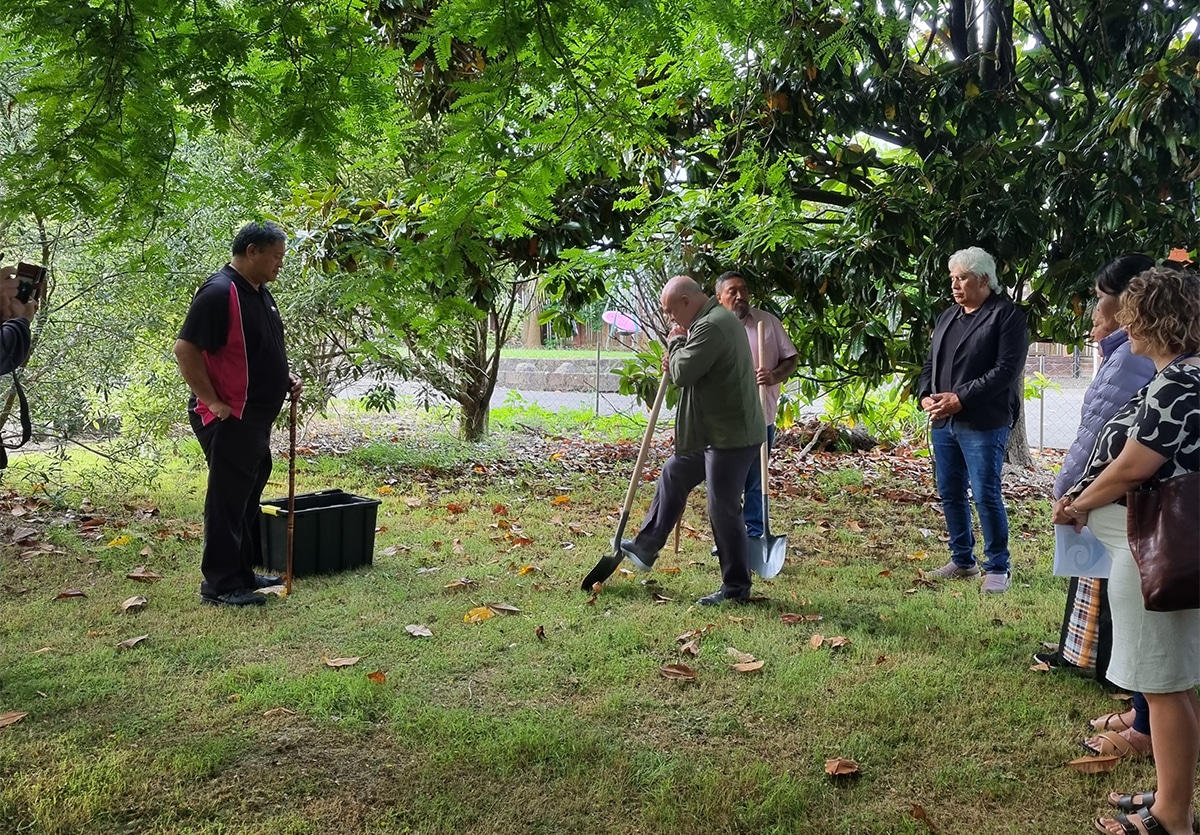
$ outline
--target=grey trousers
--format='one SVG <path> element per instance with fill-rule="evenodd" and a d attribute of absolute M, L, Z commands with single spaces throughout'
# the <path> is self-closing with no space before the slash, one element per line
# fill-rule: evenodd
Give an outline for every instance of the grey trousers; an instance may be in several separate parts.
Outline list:
<path fill-rule="evenodd" d="M 657 554 L 666 543 L 685 506 L 688 495 L 702 481 L 707 483 L 707 509 L 719 555 L 723 587 L 727 593 L 737 596 L 747 595 L 752 585 L 748 561 L 749 542 L 742 514 L 742 494 L 750 467 L 759 459 L 760 444 L 736 449 L 707 449 L 682 455 L 673 455 L 664 464 L 651 505 L 635 541 L 638 551 L 647 554 Z"/>

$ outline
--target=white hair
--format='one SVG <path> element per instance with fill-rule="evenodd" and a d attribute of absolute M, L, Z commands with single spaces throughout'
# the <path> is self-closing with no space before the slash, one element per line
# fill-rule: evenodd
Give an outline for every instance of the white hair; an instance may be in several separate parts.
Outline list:
<path fill-rule="evenodd" d="M 956 266 L 978 277 L 987 277 L 990 289 L 994 292 L 999 292 L 1001 287 L 998 281 L 996 266 L 993 256 L 980 247 L 971 247 L 954 252 L 950 257 L 947 268 L 952 269 Z"/>

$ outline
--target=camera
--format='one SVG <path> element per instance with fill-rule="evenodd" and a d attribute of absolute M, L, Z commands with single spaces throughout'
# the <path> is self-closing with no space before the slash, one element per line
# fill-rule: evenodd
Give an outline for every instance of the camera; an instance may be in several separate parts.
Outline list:
<path fill-rule="evenodd" d="M 42 266 L 23 262 L 19 262 L 16 273 L 16 277 L 18 281 L 18 286 L 16 297 L 22 304 L 28 303 L 31 298 L 40 299 L 48 271 Z"/>

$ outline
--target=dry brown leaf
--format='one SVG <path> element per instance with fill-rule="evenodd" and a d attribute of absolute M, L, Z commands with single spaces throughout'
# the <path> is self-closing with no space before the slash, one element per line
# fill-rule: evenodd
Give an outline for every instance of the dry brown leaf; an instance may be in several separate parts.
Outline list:
<path fill-rule="evenodd" d="M 570 496 L 561 495 L 556 497 L 552 500 L 552 504 L 557 506 L 562 505 L 569 504 L 571 500 Z"/>
<path fill-rule="evenodd" d="M 366 678 L 373 683 L 379 685 L 385 684 L 387 680 L 387 675 L 380 669 L 366 675 Z"/>
<path fill-rule="evenodd" d="M 886 569 L 878 572 L 877 576 L 882 577 L 891 577 L 891 571 Z"/>
<path fill-rule="evenodd" d="M 28 712 L 9 711 L 2 714 L 0 714 L 0 728 L 15 724 L 25 718 L 28 714 Z"/>
<path fill-rule="evenodd" d="M 681 567 L 675 566 L 671 566 L 658 569 L 656 570 L 660 573 L 676 574 L 681 573 L 682 570 Z"/>
<path fill-rule="evenodd" d="M 358 663 L 362 659 L 358 657 L 330 658 L 322 656 L 322 660 L 325 665 L 332 668 L 339 668 L 352 666 Z"/>
<path fill-rule="evenodd" d="M 540 641 L 545 639 L 545 631 L 543 625 L 538 625 L 535 629 L 535 637 Z"/>
<path fill-rule="evenodd" d="M 513 536 L 511 539 L 511 550 L 521 547 L 525 547 L 533 544 L 533 539 L 525 536 Z"/>
<path fill-rule="evenodd" d="M 122 603 L 120 608 L 126 612 L 139 610 L 143 608 L 148 604 L 148 600 L 143 596 L 132 596 Z"/>
<path fill-rule="evenodd" d="M 806 622 L 817 622 L 822 620 L 823 616 L 816 614 L 781 613 L 781 623 L 788 625 L 793 625 Z"/>
<path fill-rule="evenodd" d="M 693 638 L 680 646 L 680 651 L 694 657 L 698 656 L 700 653 L 699 638 Z"/>
<path fill-rule="evenodd" d="M 406 625 L 405 630 L 411 635 L 415 637 L 432 637 L 433 633 L 425 625 L 409 624 L 411 625 Z"/>
<path fill-rule="evenodd" d="M 506 505 L 498 503 L 493 506 L 492 511 L 493 514 L 499 516 L 507 516 L 509 512 L 509 508 Z"/>
<path fill-rule="evenodd" d="M 591 606 L 595 604 L 598 598 L 598 594 L 593 593 L 590 597 L 585 603 L 585 605 Z"/>
<path fill-rule="evenodd" d="M 1133 698 L 1131 694 L 1127 693 L 1114 693 L 1109 696 L 1110 699 L 1118 701 L 1129 701 Z"/>
<path fill-rule="evenodd" d="M 835 566 L 835 562 L 831 560 L 825 559 L 818 559 L 816 562 L 820 565 L 828 567 L 832 567 Z"/>
<path fill-rule="evenodd" d="M 660 674 L 667 679 L 691 681 L 696 679 L 696 674 L 693 669 L 684 664 L 669 664 L 660 668 Z"/>
<path fill-rule="evenodd" d="M 817 649 L 823 645 L 824 641 L 824 636 L 819 633 L 812 635 L 809 641 L 809 644 L 812 648 Z"/>
<path fill-rule="evenodd" d="M 909 561 L 924 560 L 927 555 L 925 551 L 921 550 L 909 554 L 908 557 Z"/>
<path fill-rule="evenodd" d="M 452 514 L 461 514 L 466 512 L 467 508 L 465 505 L 458 503 L 449 503 L 447 506 L 447 510 Z"/>
<path fill-rule="evenodd" d="M 834 649 L 850 645 L 851 641 L 848 637 L 842 636 L 835 636 L 828 639 L 829 646 Z"/>
<path fill-rule="evenodd" d="M 420 508 L 424 503 L 424 499 L 417 497 L 406 497 L 404 500 L 404 504 L 410 508 Z"/>
<path fill-rule="evenodd" d="M 922 806 L 917 804 L 912 804 L 911 815 L 914 819 L 924 822 L 929 831 L 935 833 L 938 831 L 930 819 Z"/>
<path fill-rule="evenodd" d="M 651 596 L 653 604 L 657 605 L 672 602 L 674 598 L 672 598 L 657 592 L 653 592 Z"/>
<path fill-rule="evenodd" d="M 827 774 L 834 777 L 847 776 L 859 773 L 859 765 L 854 759 L 839 757 L 831 759 L 825 761 L 824 769 Z"/>
<path fill-rule="evenodd" d="M 864 530 L 860 522 L 856 520 L 849 520 L 846 524 L 847 528 L 854 532 L 863 534 Z"/>
<path fill-rule="evenodd" d="M 282 583 L 275 585 L 255 589 L 254 593 L 264 596 L 275 595 L 273 596 L 284 597 L 288 595 L 286 584 Z"/>
<path fill-rule="evenodd" d="M 1051 671 L 1051 667 L 1048 663 L 1040 661 L 1029 667 L 1031 671 L 1043 672 L 1047 672 Z"/>
<path fill-rule="evenodd" d="M 139 556 L 148 557 L 152 555 L 152 550 L 151 546 L 147 545 L 139 552 Z"/>
<path fill-rule="evenodd" d="M 463 621 L 469 623 L 477 623 L 485 621 L 495 616 L 495 612 L 486 605 L 472 608 L 464 616 Z"/>
<path fill-rule="evenodd" d="M 461 554 L 465 552 L 464 546 L 459 538 L 455 538 L 452 543 L 452 552 L 456 554 Z"/>
<path fill-rule="evenodd" d="M 142 565 L 137 567 L 125 576 L 128 578 L 140 582 L 151 583 L 156 581 L 162 579 L 162 575 Z"/>
<path fill-rule="evenodd" d="M 882 664 L 889 660 L 889 657 L 885 655 L 879 655 L 875 661 L 873 666 L 877 666 Z"/>
<path fill-rule="evenodd" d="M 734 647 L 726 647 L 726 653 L 735 658 L 738 663 L 748 663 L 754 661 L 755 658 L 752 654 L 743 652 Z"/>
<path fill-rule="evenodd" d="M 604 587 L 602 582 L 594 582 L 591 587 L 593 592 L 596 594 L 602 592 Z"/>
<path fill-rule="evenodd" d="M 519 576 L 523 576 L 540 571 L 540 569 L 532 565 L 527 564 L 520 567 L 517 572 Z"/>
<path fill-rule="evenodd" d="M 142 635 L 119 642 L 116 646 L 118 650 L 129 649 L 136 646 L 148 638 L 148 635 Z"/>
<path fill-rule="evenodd" d="M 54 647 L 47 646 L 34 651 L 32 654 L 42 654 L 56 651 Z"/>
<path fill-rule="evenodd" d="M 751 661 L 732 665 L 733 670 L 742 674 L 757 672 L 763 668 L 765 661 L 761 660 Z"/>
<path fill-rule="evenodd" d="M 284 707 L 277 707 L 263 712 L 262 716 L 266 718 L 273 718 L 288 717 L 297 715 L 295 711 L 289 709 Z"/>
<path fill-rule="evenodd" d="M 444 587 L 445 589 L 455 591 L 476 585 L 476 582 L 472 578 L 462 577 L 447 583 Z"/>
<path fill-rule="evenodd" d="M 85 598 L 88 596 L 82 590 L 74 589 L 67 589 L 55 596 L 54 600 L 59 600 L 77 598 Z"/>
<path fill-rule="evenodd" d="M 1095 774 L 1112 772 L 1123 757 L 1117 755 L 1102 756 L 1082 757 L 1071 761 L 1067 764 L 1075 770 L 1087 774 Z"/>
<path fill-rule="evenodd" d="M 495 614 L 508 615 L 517 614 L 521 611 L 519 608 L 503 603 L 492 603 L 491 602 L 483 604 Z"/>

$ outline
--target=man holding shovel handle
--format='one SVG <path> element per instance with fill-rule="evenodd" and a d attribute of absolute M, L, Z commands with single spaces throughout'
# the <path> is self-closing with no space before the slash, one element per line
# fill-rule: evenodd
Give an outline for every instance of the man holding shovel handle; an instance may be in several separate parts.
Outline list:
<path fill-rule="evenodd" d="M 668 337 L 668 350 L 664 372 L 682 392 L 676 415 L 675 452 L 664 464 L 651 506 L 636 538 L 619 542 L 619 551 L 641 571 L 650 571 L 684 507 L 692 488 L 706 481 L 708 511 L 719 552 L 723 585 L 717 591 L 696 601 L 702 605 L 716 605 L 727 600 L 744 601 L 750 597 L 749 543 L 741 511 L 741 496 L 749 469 L 755 464 L 766 435 L 751 351 L 741 323 L 714 298 L 710 299 L 691 277 L 679 275 L 669 280 L 661 293 L 661 308 L 673 325 Z"/>

